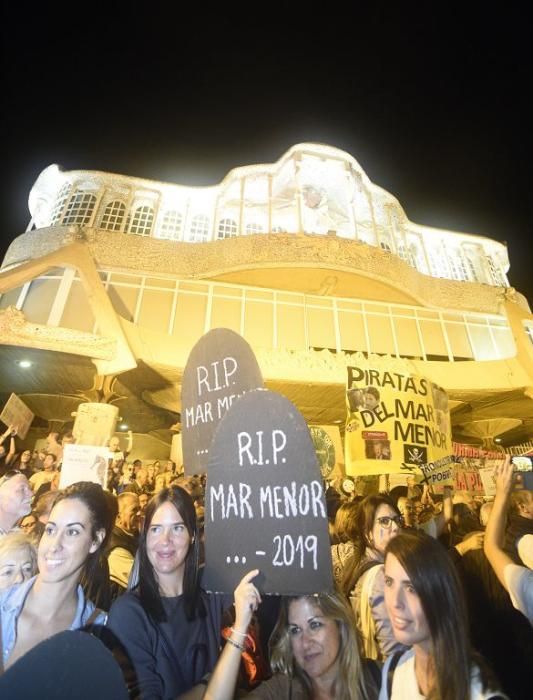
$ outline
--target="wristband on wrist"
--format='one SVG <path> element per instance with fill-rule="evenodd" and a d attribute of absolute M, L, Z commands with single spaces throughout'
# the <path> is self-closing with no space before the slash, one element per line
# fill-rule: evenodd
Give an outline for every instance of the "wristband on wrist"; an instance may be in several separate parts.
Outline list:
<path fill-rule="evenodd" d="M 226 637 L 226 642 L 230 643 L 233 646 L 241 651 L 241 653 L 245 651 L 245 646 L 237 642 L 230 637 Z"/>
<path fill-rule="evenodd" d="M 248 634 L 237 631 L 234 627 L 230 627 L 230 631 L 244 638 L 244 639 L 248 639 Z"/>

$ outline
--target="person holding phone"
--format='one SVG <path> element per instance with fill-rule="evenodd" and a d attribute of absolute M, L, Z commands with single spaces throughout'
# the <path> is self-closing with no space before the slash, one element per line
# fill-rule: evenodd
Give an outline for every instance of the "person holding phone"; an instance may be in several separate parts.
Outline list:
<path fill-rule="evenodd" d="M 496 468 L 495 475 L 496 493 L 492 510 L 486 529 L 484 544 L 484 551 L 499 580 L 509 593 L 514 607 L 522 612 L 529 620 L 533 624 L 533 548 L 533 534 L 524 534 L 519 540 L 518 546 L 525 565 L 515 563 L 503 548 L 504 531 L 506 518 L 514 480 L 513 467 L 508 456 L 503 464 Z M 529 493 L 530 499 L 533 494 Z"/>

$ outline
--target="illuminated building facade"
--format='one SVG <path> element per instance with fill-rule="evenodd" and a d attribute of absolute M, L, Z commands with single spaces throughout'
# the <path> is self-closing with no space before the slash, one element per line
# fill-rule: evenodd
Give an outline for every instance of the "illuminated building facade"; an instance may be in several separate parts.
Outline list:
<path fill-rule="evenodd" d="M 338 425 L 344 422 L 346 369 L 356 353 L 389 355 L 448 389 L 456 440 L 501 435 L 505 445 L 533 438 L 533 317 L 525 298 L 509 286 L 506 275 L 509 265 L 506 245 L 481 236 L 431 228 L 410 222 L 396 198 L 370 181 L 354 157 L 324 144 L 300 144 L 290 149 L 277 163 L 233 169 L 216 187 L 189 187 L 100 172 L 62 170 L 53 164 L 42 172 L 28 196 L 31 219 L 27 231 L 11 243 L 0 276 L 1 357 L 7 369 L 0 380 L 1 399 L 16 391 L 43 421 L 66 423 L 80 400 L 113 401 L 147 450 L 168 452 L 169 426 L 179 420 L 181 375 L 190 349 L 202 334 L 215 327 L 229 327 L 244 336 L 255 351 L 267 386 L 290 397 L 311 424 Z M 24 374 L 16 361 L 31 356 L 39 370 Z"/>

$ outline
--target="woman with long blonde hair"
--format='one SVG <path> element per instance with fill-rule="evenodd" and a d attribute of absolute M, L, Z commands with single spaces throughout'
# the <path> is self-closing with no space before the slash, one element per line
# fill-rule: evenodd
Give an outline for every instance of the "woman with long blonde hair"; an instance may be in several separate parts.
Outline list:
<path fill-rule="evenodd" d="M 352 611 L 344 596 L 338 592 L 283 598 L 279 618 L 270 640 L 271 664 L 274 675 L 246 696 L 251 700 L 375 700 L 378 696 L 379 672 L 372 662 L 363 662 L 360 656 L 355 622 Z M 226 646 L 209 683 L 204 700 L 228 700 L 232 699 L 240 660 L 239 643 Z M 240 596 L 244 602 L 261 600 L 249 576 L 244 578 L 239 587 L 248 593 Z M 246 611 L 239 611 L 239 600 L 236 595 L 236 609 L 240 619 L 246 620 Z M 242 647 L 246 647 L 246 635 L 243 634 Z"/>

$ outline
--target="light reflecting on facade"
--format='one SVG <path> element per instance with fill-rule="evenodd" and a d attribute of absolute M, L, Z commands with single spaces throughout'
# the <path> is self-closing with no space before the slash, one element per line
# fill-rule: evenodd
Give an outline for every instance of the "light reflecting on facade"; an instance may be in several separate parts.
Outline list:
<path fill-rule="evenodd" d="M 506 274 L 509 265 L 506 247 L 502 244 L 483 237 L 432 228 L 410 222 L 398 201 L 392 195 L 372 183 L 354 158 L 341 150 L 317 144 L 301 144 L 292 148 L 275 164 L 242 167 L 230 171 L 220 184 L 213 187 L 194 188 L 87 171 L 62 172 L 54 165 L 42 172 L 30 196 L 32 224 L 40 228 L 52 225 L 83 225 L 135 235 L 197 243 L 236 236 L 266 233 L 304 233 L 324 236 L 331 235 L 354 240 L 388 251 L 425 275 L 461 281 L 472 281 L 497 286 L 508 286 Z"/>
<path fill-rule="evenodd" d="M 444 311 L 405 305 L 343 298 L 335 298 L 222 283 L 178 280 L 102 271 L 100 275 L 116 312 L 126 320 L 145 328 L 177 337 L 187 328 L 187 342 L 191 343 L 213 327 L 228 327 L 241 334 L 256 348 L 300 350 L 322 350 L 384 354 L 430 361 L 497 360 L 514 356 L 515 348 L 510 327 L 504 316 Z M 13 304 L 22 310 L 29 321 L 49 325 L 52 309 L 58 325 L 92 332 L 94 320 L 83 293 L 80 280 L 68 270 L 57 269 L 0 298 L 0 309 Z"/>

